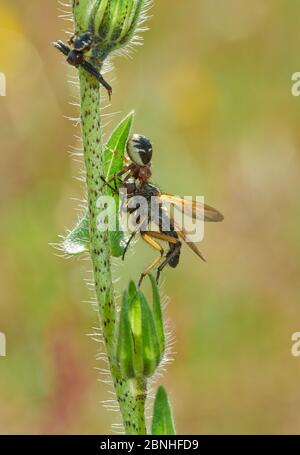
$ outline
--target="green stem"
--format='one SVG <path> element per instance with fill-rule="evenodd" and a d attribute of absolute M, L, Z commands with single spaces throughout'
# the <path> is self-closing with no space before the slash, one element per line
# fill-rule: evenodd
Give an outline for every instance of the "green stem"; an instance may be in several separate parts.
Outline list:
<path fill-rule="evenodd" d="M 146 382 L 142 379 L 128 380 L 122 376 L 115 359 L 117 334 L 116 307 L 112 282 L 110 240 L 108 231 L 102 232 L 97 229 L 97 218 L 101 209 L 97 207 L 97 201 L 102 195 L 106 195 L 106 190 L 100 178 L 105 175 L 105 166 L 102 147 L 101 132 L 100 88 L 96 79 L 81 68 L 79 68 L 81 125 L 84 150 L 84 158 L 86 170 L 86 184 L 87 188 L 90 231 L 89 242 L 94 275 L 95 290 L 98 304 L 100 325 L 102 329 L 111 374 L 125 429 L 126 434 L 146 434 L 145 413 L 146 389 Z M 95 28 L 99 32 L 101 13 L 104 4 L 99 1 L 93 2 L 86 0 L 73 0 L 74 28 L 76 32 L 85 32 L 91 24 L 91 17 Z M 94 56 L 93 64 L 100 70 L 101 60 Z M 103 32 L 108 29 L 104 18 L 101 26 Z M 138 1 L 137 7 L 137 15 L 141 10 L 142 0 Z M 134 31 L 130 29 L 127 33 L 127 42 Z M 107 2 L 108 12 L 115 6 Z M 137 17 L 132 22 L 132 27 L 136 27 Z M 105 20 L 110 21 L 112 14 L 108 14 Z M 104 39 L 102 46 L 106 43 Z"/>
<path fill-rule="evenodd" d="M 114 361 L 116 333 L 116 309 L 114 297 L 111 268 L 110 246 L 108 232 L 102 232 L 97 229 L 97 218 L 101 209 L 97 208 L 97 201 L 100 196 L 104 195 L 106 190 L 101 183 L 101 176 L 105 175 L 104 162 L 102 153 L 101 138 L 100 92 L 98 82 L 83 69 L 79 69 L 80 82 L 81 116 L 81 122 L 86 172 L 86 180 L 90 221 L 90 252 L 93 265 L 95 288 L 98 303 L 100 324 L 102 328 L 111 373 L 125 428 L 126 434 L 146 434 L 145 413 L 146 385 L 144 380 L 129 380 L 122 377 Z"/>

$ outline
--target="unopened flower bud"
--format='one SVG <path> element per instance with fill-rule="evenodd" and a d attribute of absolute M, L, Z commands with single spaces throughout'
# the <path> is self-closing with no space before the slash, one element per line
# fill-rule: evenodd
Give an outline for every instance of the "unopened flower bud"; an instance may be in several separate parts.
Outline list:
<path fill-rule="evenodd" d="M 120 316 L 117 346 L 116 356 L 116 360 L 122 375 L 127 378 L 140 377 L 149 377 L 154 374 L 163 356 L 165 348 L 162 315 L 158 290 L 154 279 L 151 278 L 153 293 L 153 304 L 151 309 L 143 293 L 131 282 L 128 289 L 124 294 Z M 157 293 L 153 292 L 156 288 Z"/>
<path fill-rule="evenodd" d="M 127 45 L 133 38 L 137 30 L 139 22 L 144 20 L 143 7 L 147 4 L 147 0 L 73 0 L 73 9 L 75 20 L 77 34 L 89 32 L 93 34 L 93 44 L 91 48 L 91 55 L 93 58 L 103 62 L 110 53 Z"/>

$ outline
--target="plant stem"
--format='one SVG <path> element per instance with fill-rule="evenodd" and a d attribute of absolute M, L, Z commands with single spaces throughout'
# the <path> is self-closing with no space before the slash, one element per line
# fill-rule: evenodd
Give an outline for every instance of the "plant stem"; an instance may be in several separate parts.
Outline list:
<path fill-rule="evenodd" d="M 101 210 L 97 206 L 97 200 L 104 194 L 106 190 L 101 182 L 101 178 L 105 173 L 101 142 L 101 126 L 100 93 L 98 82 L 84 70 L 80 67 L 79 71 L 80 83 L 80 97 L 81 123 L 84 152 L 84 158 L 86 170 L 86 180 L 90 221 L 90 253 L 93 265 L 95 288 L 98 303 L 100 324 L 102 328 L 110 369 L 125 428 L 126 434 L 146 434 L 145 415 L 146 385 L 144 379 L 127 380 L 121 376 L 114 359 L 115 353 L 116 327 L 116 309 L 114 297 L 111 268 L 110 246 L 108 232 L 101 232 L 97 227 L 97 218 Z"/>

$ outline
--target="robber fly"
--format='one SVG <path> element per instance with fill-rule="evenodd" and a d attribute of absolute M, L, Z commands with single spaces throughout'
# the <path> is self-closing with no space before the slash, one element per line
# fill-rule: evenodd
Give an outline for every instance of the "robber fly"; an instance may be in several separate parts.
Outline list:
<path fill-rule="evenodd" d="M 128 210 L 129 214 L 135 213 L 136 207 L 129 207 L 129 202 L 133 197 L 142 196 L 147 201 L 148 209 L 145 217 L 139 225 L 139 230 L 133 232 L 127 241 L 123 255 L 123 260 L 130 244 L 138 231 L 144 241 L 150 245 L 159 252 L 159 256 L 145 269 L 141 275 L 139 282 L 139 287 L 145 276 L 153 269 L 157 266 L 157 282 L 162 271 L 167 265 L 175 269 L 179 262 L 182 243 L 182 239 L 201 259 L 205 261 L 204 257 L 183 227 L 178 227 L 174 216 L 168 213 L 165 209 L 165 202 L 182 211 L 183 206 L 186 213 L 193 219 L 199 219 L 204 221 L 219 222 L 224 219 L 223 215 L 218 211 L 210 206 L 193 201 L 189 201 L 169 194 L 162 193 L 159 188 L 150 182 L 151 172 L 151 162 L 153 149 L 150 141 L 144 136 L 135 134 L 129 138 L 126 147 L 129 158 L 126 163 L 123 169 L 112 178 L 115 183 L 114 187 L 102 177 L 103 182 L 107 185 L 115 192 L 117 191 L 117 186 L 126 190 Z M 161 245 L 157 242 L 160 240 L 168 243 L 168 250 L 166 255 Z M 158 231 L 148 230 L 149 225 L 153 222 L 158 227 Z M 143 213 L 139 216 L 143 219 Z M 167 230 L 164 226 L 168 226 Z"/>
<path fill-rule="evenodd" d="M 111 99 L 112 91 L 111 87 L 101 74 L 86 58 L 92 49 L 94 45 L 94 35 L 90 32 L 85 32 L 85 33 L 73 35 L 68 42 L 68 45 L 60 40 L 53 42 L 54 47 L 67 57 L 67 62 L 71 65 L 77 68 L 80 66 L 86 70 L 90 74 L 95 77 L 102 86 L 106 89 L 108 93 L 109 99 Z"/>

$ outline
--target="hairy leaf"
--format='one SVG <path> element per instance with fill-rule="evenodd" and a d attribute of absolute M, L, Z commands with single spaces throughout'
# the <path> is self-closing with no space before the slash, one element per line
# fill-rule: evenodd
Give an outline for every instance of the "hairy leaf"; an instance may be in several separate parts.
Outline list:
<path fill-rule="evenodd" d="M 160 386 L 157 391 L 156 398 L 155 398 L 153 414 L 152 427 L 152 435 L 174 435 L 176 434 L 174 422 L 171 407 L 168 398 L 167 393 L 164 388 Z"/>
<path fill-rule="evenodd" d="M 118 179 L 114 179 L 115 175 L 123 169 L 124 165 L 124 156 L 126 149 L 126 145 L 132 125 L 134 116 L 134 112 L 131 112 L 128 116 L 123 119 L 115 129 L 111 135 L 103 151 L 105 163 L 105 180 L 114 188 L 118 189 L 120 185 L 120 181 Z M 110 232 L 110 238 L 111 252 L 114 257 L 119 257 L 123 255 L 126 243 L 124 232 L 120 229 L 118 207 L 119 209 L 119 195 L 110 189 L 112 188 L 107 187 L 107 193 L 115 198 L 115 206 L 117 209 L 116 230 Z"/>
<path fill-rule="evenodd" d="M 151 282 L 152 290 L 152 298 L 153 302 L 152 306 L 152 310 L 155 327 L 157 333 L 161 356 L 162 357 L 165 350 L 165 335 L 162 310 L 161 301 L 159 291 L 156 281 L 152 274 L 148 274 L 149 278 Z"/>
<path fill-rule="evenodd" d="M 89 248 L 89 220 L 88 213 L 84 213 L 86 214 L 79 220 L 77 224 L 74 228 L 65 238 L 62 245 L 63 246 L 63 250 L 66 254 L 71 255 L 78 255 L 82 253 L 87 252 Z"/>

